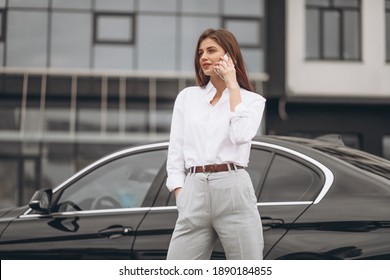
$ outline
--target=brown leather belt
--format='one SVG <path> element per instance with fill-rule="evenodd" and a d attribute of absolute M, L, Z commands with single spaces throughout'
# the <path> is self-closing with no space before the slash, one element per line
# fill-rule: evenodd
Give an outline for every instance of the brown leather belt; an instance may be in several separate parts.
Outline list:
<path fill-rule="evenodd" d="M 232 163 L 228 163 L 230 164 L 215 164 L 200 166 L 195 166 L 190 168 L 189 171 L 191 173 L 202 173 L 221 172 L 228 171 L 232 170 L 243 169 L 244 167 L 236 165 Z M 229 168 L 230 165 L 230 170 Z"/>

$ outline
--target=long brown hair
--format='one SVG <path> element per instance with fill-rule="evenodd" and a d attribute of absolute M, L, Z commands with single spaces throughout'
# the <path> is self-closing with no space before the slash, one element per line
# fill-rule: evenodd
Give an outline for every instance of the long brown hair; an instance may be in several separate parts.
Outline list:
<path fill-rule="evenodd" d="M 196 81 L 199 86 L 203 87 L 207 85 L 211 77 L 205 75 L 202 70 L 200 64 L 200 55 L 198 50 L 202 41 L 208 38 L 215 40 L 229 55 L 232 59 L 235 66 L 237 77 L 237 81 L 240 87 L 253 92 L 253 86 L 249 81 L 244 62 L 242 54 L 237 41 L 234 35 L 230 31 L 223 29 L 210 29 L 205 30 L 200 36 L 195 50 L 195 58 L 194 60 L 196 77 Z"/>

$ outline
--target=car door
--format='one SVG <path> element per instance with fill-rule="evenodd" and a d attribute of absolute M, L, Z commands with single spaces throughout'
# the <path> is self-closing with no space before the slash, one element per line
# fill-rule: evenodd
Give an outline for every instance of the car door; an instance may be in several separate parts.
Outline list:
<path fill-rule="evenodd" d="M 292 154 L 288 150 L 278 146 L 258 143 L 252 147 L 250 163 L 247 169 L 251 177 L 258 199 L 258 206 L 262 221 L 265 246 L 264 253 L 264 258 L 272 258 L 277 255 L 275 246 L 298 216 L 305 211 L 322 187 L 323 183 L 322 173 L 304 159 L 300 157 L 298 153 Z M 169 193 L 163 183 L 155 203 L 139 227 L 139 233 L 136 238 L 133 250 L 135 255 L 143 259 L 165 259 L 170 240 L 178 214 L 173 193 Z M 222 245 L 219 241 L 215 247 L 211 259 L 221 259 L 225 258 Z"/>
<path fill-rule="evenodd" d="M 324 186 L 324 177 L 320 170 L 302 155 L 291 150 L 276 146 L 269 147 L 267 146 L 258 146 L 252 150 L 252 162 L 249 168 L 250 174 L 255 174 L 255 170 L 261 169 L 262 162 L 265 156 L 267 161 L 263 175 L 255 186 L 258 199 L 258 207 L 262 220 L 264 240 L 264 259 L 274 259 L 283 254 L 283 248 L 278 248 L 277 244 L 289 230 L 290 227 L 295 221 L 313 202 Z M 256 183 L 256 178 L 251 179 Z"/>
<path fill-rule="evenodd" d="M 165 149 L 150 149 L 148 150 L 138 150 L 125 154 L 118 154 L 114 157 L 110 157 L 77 176 L 68 183 L 61 187 L 56 189 L 53 195 L 54 200 L 53 211 L 48 214 L 42 214 L 30 212 L 12 221 L 2 236 L 1 241 L 2 254 L 10 258 L 39 259 L 131 259 L 131 251 L 136 231 L 139 224 L 149 210 L 154 200 L 155 190 L 155 185 L 161 186 L 161 182 L 157 182 L 165 162 L 167 153 Z"/>

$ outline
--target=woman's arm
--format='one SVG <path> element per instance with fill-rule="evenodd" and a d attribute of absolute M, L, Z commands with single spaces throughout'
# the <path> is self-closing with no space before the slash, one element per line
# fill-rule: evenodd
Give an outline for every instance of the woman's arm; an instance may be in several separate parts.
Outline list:
<path fill-rule="evenodd" d="M 184 105 L 183 90 L 176 99 L 173 111 L 172 118 L 169 147 L 168 149 L 167 166 L 167 170 L 168 176 L 166 185 L 170 191 L 172 191 L 183 186 L 185 178 L 185 166 L 183 153 L 184 131 Z"/>

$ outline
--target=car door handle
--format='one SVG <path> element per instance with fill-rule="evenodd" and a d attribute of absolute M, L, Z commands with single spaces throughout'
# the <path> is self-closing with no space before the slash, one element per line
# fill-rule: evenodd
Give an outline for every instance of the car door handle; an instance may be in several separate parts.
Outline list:
<path fill-rule="evenodd" d="M 262 217 L 262 223 L 263 231 L 264 231 L 277 228 L 281 228 L 284 224 L 284 220 L 282 219 L 274 219 L 270 217 Z"/>
<path fill-rule="evenodd" d="M 133 231 L 132 228 L 128 227 L 120 226 L 112 226 L 105 229 L 99 231 L 98 234 L 100 237 L 104 237 L 110 239 L 114 239 L 122 237 L 131 235 Z"/>

